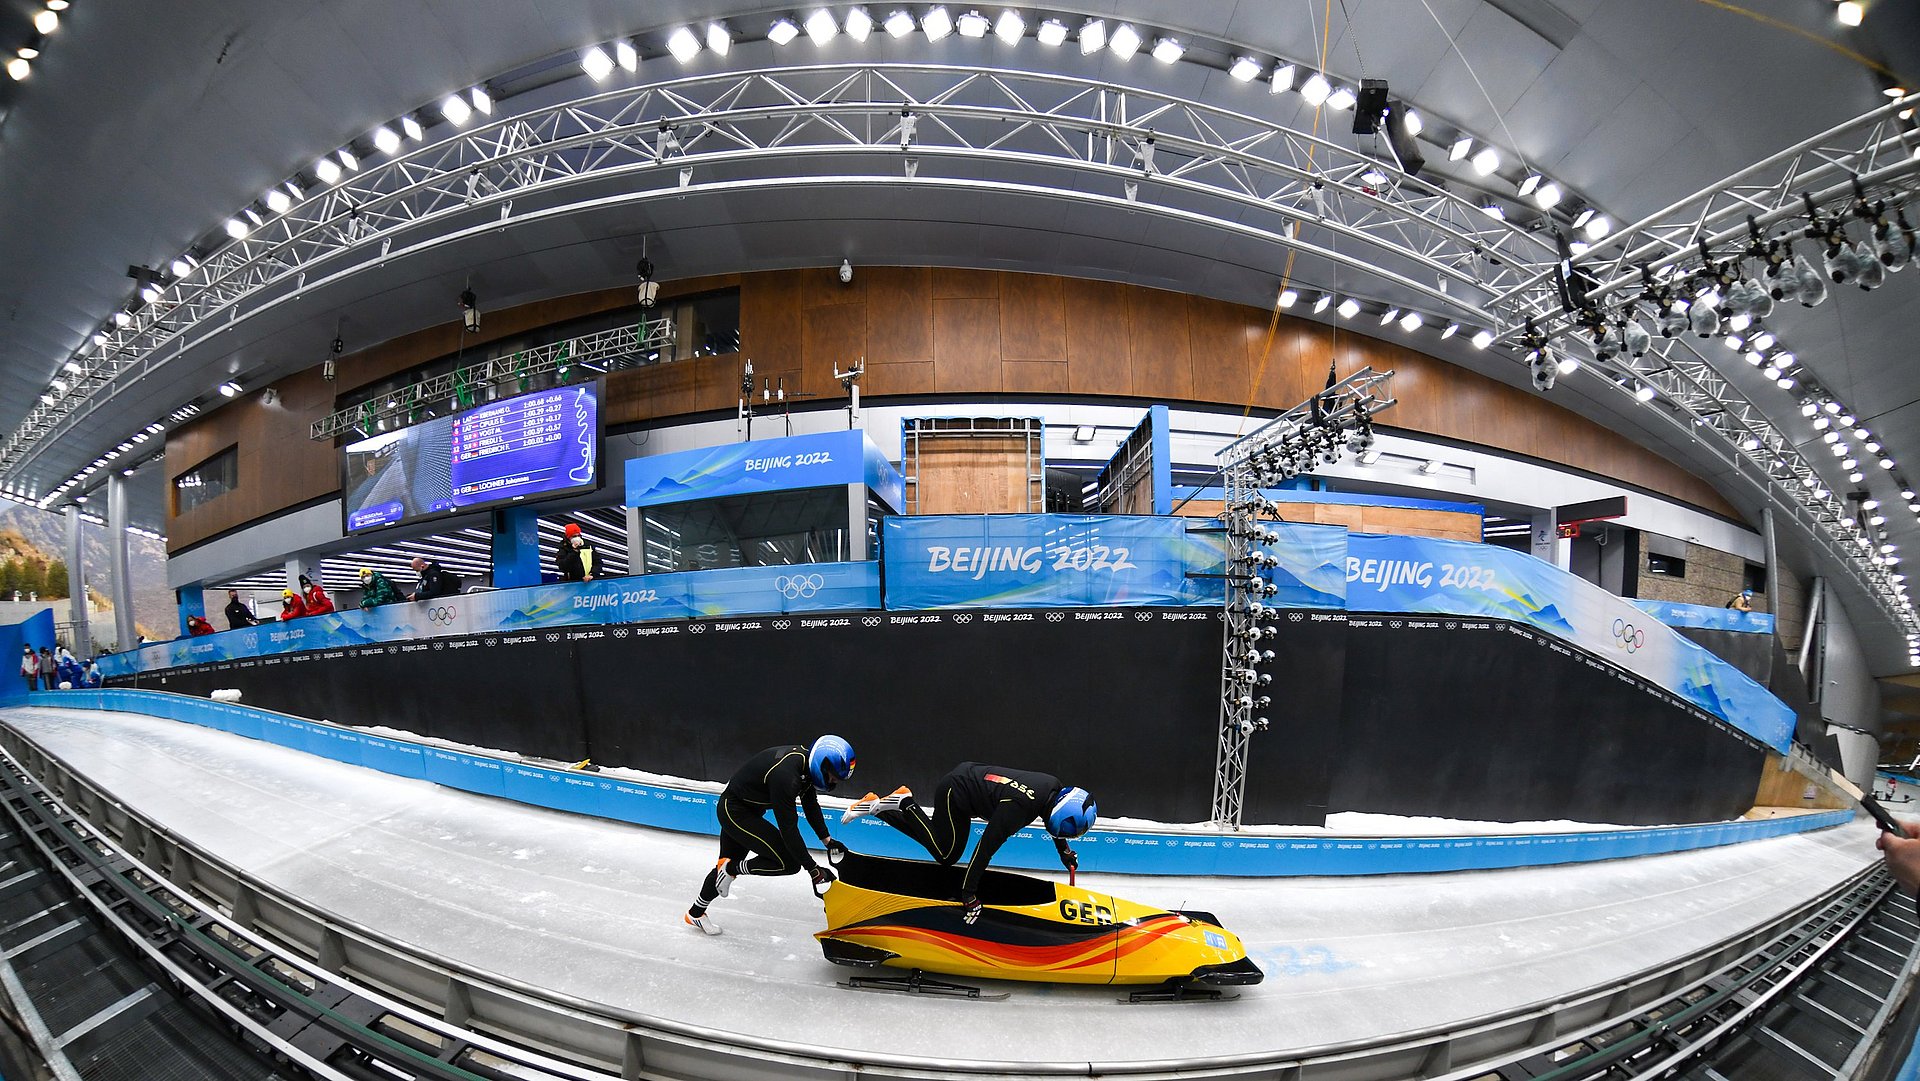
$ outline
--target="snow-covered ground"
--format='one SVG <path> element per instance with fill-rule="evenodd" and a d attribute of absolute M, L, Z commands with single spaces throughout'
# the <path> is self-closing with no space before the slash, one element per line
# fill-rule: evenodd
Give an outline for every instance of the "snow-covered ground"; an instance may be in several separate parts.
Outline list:
<path fill-rule="evenodd" d="M 743 879 L 714 910 L 728 933 L 711 939 L 683 926 L 680 917 L 715 854 L 712 840 L 521 806 L 396 777 L 195 726 L 119 713 L 14 708 L 0 717 L 144 814 L 308 903 L 476 968 L 646 1015 L 830 1048 L 999 1063 L 1193 1060 L 1312 1047 L 1422 1029 L 1550 1000 L 1695 951 L 1804 902 L 1877 858 L 1869 822 L 1728 847 L 1594 864 L 1468 873 L 1286 880 L 1080 876 L 1080 883 L 1156 905 L 1211 910 L 1241 936 L 1268 979 L 1232 1002 L 1161 1007 L 1120 1006 L 1113 990 L 1014 984 L 1003 1003 L 854 994 L 834 987 L 846 972 L 824 962 L 810 935 L 823 927 L 821 907 L 801 879 Z"/>

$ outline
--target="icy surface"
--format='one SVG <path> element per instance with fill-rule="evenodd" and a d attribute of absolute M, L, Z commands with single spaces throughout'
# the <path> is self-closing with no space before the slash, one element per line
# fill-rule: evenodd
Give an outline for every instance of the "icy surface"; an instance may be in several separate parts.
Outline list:
<path fill-rule="evenodd" d="M 1006 983 L 1006 1002 L 917 999 L 836 990 L 847 971 L 825 963 L 810 934 L 823 926 L 820 906 L 800 878 L 741 880 L 714 911 L 727 933 L 712 939 L 682 925 L 681 915 L 714 855 L 713 841 L 542 810 L 440 788 L 185 724 L 103 711 L 15 709 L 0 717 L 140 811 L 311 904 L 470 966 L 651 1016 L 825 1048 L 992 1062 L 1098 1062 L 1188 1060 L 1309 1047 L 1415 1030 L 1561 997 L 1704 947 L 1811 898 L 1876 858 L 1869 823 L 1715 849 L 1598 864 L 1474 873 L 1285 880 L 1140 878 L 1084 874 L 1081 883 L 1155 905 L 1210 910 L 1241 935 L 1268 978 L 1230 1003 L 1152 1007 L 1118 1005 L 1115 990 Z"/>

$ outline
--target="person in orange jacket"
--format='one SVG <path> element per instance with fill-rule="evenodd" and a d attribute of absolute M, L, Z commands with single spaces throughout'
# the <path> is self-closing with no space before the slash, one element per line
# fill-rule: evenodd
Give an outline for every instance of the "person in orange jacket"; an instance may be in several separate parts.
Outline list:
<path fill-rule="evenodd" d="M 302 617 L 308 614 L 301 597 L 289 589 L 283 589 L 282 593 L 283 603 L 283 608 L 278 618 L 282 621 L 288 621 Z"/>
<path fill-rule="evenodd" d="M 302 575 L 298 577 L 302 588 L 302 600 L 306 615 L 321 615 L 336 611 L 330 597 L 319 584 L 313 581 L 306 575 Z"/>

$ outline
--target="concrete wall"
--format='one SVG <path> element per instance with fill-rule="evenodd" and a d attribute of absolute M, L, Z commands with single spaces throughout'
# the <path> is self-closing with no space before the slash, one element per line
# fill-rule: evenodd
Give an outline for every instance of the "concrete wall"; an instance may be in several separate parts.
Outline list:
<path fill-rule="evenodd" d="M 1831 591 L 1823 601 L 1825 630 L 1823 659 L 1820 668 L 1822 683 L 1820 698 L 1821 715 L 1827 720 L 1869 733 L 1878 732 L 1881 726 L 1880 688 L 1869 668 L 1849 615 Z M 1846 773 L 1857 781 L 1871 775 L 1875 754 L 1869 737 L 1862 737 L 1869 745 L 1848 755 Z M 1864 758 L 1866 774 L 1858 774 L 1854 753 Z M 1843 731 L 1835 734 L 1842 736 L 1843 752 L 1848 750 L 1850 733 Z"/>

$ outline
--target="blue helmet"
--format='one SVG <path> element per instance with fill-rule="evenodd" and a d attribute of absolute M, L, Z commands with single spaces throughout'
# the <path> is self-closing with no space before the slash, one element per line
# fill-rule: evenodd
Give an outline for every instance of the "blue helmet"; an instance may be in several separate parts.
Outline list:
<path fill-rule="evenodd" d="M 821 792 L 831 791 L 837 783 L 849 777 L 854 771 L 856 763 L 855 752 L 846 740 L 836 735 L 827 734 L 820 737 L 813 743 L 808 755 L 808 770 L 812 784 Z"/>
<path fill-rule="evenodd" d="M 1060 791 L 1047 815 L 1046 825 L 1049 833 L 1061 839 L 1074 839 L 1086 833 L 1095 823 L 1097 816 L 1097 803 L 1084 788 L 1072 787 Z"/>

